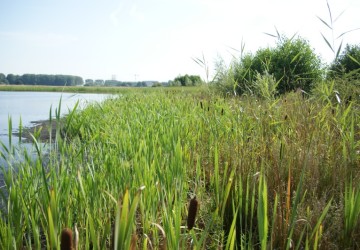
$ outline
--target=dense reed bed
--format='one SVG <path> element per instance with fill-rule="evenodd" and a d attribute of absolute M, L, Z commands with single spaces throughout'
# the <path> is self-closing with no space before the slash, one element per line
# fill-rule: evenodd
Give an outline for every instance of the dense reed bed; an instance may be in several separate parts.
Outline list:
<path fill-rule="evenodd" d="M 304 99 L 300 93 L 290 93 L 276 99 L 262 100 L 250 97 L 224 98 L 212 93 L 206 87 L 195 89 L 162 89 L 143 91 L 127 91 L 117 98 L 108 99 L 102 104 L 93 104 L 80 112 L 72 110 L 62 128 L 58 128 L 54 146 L 44 153 L 40 142 L 34 133 L 34 147 L 39 154 L 35 162 L 29 158 L 18 165 L 13 165 L 7 170 L 3 169 L 5 185 L 1 188 L 0 249 L 60 248 L 60 238 L 68 236 L 61 233 L 64 228 L 71 228 L 80 249 L 333 249 L 360 248 L 360 211 L 359 108 L 355 103 L 339 104 L 317 98 Z"/>

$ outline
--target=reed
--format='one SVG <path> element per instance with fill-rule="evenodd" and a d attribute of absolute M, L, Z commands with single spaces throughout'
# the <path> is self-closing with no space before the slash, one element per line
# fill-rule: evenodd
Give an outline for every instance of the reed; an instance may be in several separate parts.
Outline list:
<path fill-rule="evenodd" d="M 202 86 L 197 88 L 154 88 L 146 90 L 132 90 L 98 104 L 91 104 L 81 111 L 74 109 L 58 127 L 52 145 L 42 142 L 35 131 L 33 135 L 33 149 L 38 157 L 30 157 L 30 153 L 14 146 L 11 150 L 1 143 L 0 148 L 10 153 L 1 155 L 10 165 L 2 168 L 4 184 L 1 188 L 0 231 L 0 248 L 51 249 L 61 247 L 61 229 L 77 224 L 79 249 L 130 249 L 241 249 L 289 249 L 342 247 L 347 239 L 351 239 L 354 247 L 359 245 L 358 188 L 351 184 L 359 181 L 359 146 L 360 122 L 359 107 L 356 101 L 347 106 L 337 103 L 326 89 L 318 89 L 324 98 L 303 98 L 300 92 L 266 99 L 251 97 L 224 98 Z M 24 156 L 24 161 L 13 161 L 19 154 Z M 189 201 L 194 193 L 196 198 Z"/>

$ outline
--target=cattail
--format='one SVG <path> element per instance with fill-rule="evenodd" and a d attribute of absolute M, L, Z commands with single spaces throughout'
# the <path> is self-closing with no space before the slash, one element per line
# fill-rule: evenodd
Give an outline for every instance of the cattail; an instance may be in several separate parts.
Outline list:
<path fill-rule="evenodd" d="M 61 245 L 61 250 L 71 250 L 73 249 L 72 242 L 73 241 L 72 236 L 72 230 L 68 228 L 64 228 L 61 233 L 61 242 L 60 247 Z"/>
<path fill-rule="evenodd" d="M 222 115 L 224 115 L 224 109 L 222 107 L 221 114 Z"/>
<path fill-rule="evenodd" d="M 201 109 L 203 109 L 203 105 L 202 101 L 200 101 L 200 105 Z"/>
<path fill-rule="evenodd" d="M 288 115 L 285 115 L 284 120 L 287 120 L 288 119 Z"/>
<path fill-rule="evenodd" d="M 199 204 L 196 198 L 196 196 L 190 200 L 190 202 L 188 212 L 187 224 L 188 230 L 191 230 L 194 226 L 197 212 Z"/>

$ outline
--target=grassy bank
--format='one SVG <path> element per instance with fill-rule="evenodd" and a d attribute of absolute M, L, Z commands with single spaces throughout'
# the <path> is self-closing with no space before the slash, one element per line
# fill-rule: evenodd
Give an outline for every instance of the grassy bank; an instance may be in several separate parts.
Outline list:
<path fill-rule="evenodd" d="M 76 110 L 68 115 L 63 136 L 57 130 L 56 143 L 49 153 L 51 160 L 45 160 L 38 140 L 33 144 L 40 157 L 36 162 L 26 161 L 20 164 L 19 171 L 4 171 L 5 185 L 1 190 L 9 195 L 1 198 L 5 206 L 0 217 L 0 248 L 60 248 L 60 233 L 63 228 L 77 228 L 79 249 L 104 249 L 108 248 L 127 249 L 248 249 L 360 248 L 359 216 L 360 212 L 359 108 L 351 104 L 341 105 L 323 101 L 317 98 L 303 99 L 300 93 L 291 93 L 278 98 L 265 101 L 249 97 L 239 98 L 222 98 L 205 89 L 161 89 L 145 91 L 130 90 L 117 99 L 109 99 L 102 105 L 93 104 L 79 114 Z"/>

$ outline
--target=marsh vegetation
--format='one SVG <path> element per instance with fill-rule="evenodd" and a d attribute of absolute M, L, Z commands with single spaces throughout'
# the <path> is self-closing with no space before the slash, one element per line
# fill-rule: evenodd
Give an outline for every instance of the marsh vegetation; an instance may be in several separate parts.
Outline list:
<path fill-rule="evenodd" d="M 80 249 L 98 249 L 111 248 L 126 249 L 135 244 L 139 248 L 185 249 L 192 247 L 196 249 L 271 248 L 336 248 L 335 246 L 359 247 L 360 188 L 359 184 L 359 105 L 353 101 L 346 105 L 332 100 L 333 91 L 305 99 L 300 92 L 292 92 L 270 100 L 253 97 L 223 97 L 204 86 L 195 88 L 133 90 L 124 92 L 120 97 L 106 100 L 102 105 L 94 104 L 79 112 L 75 109 L 69 114 L 63 128 L 66 133 L 61 136 L 58 128 L 53 146 L 44 157 L 37 131 L 33 135 L 34 147 L 39 155 L 35 161 L 29 159 L 3 171 L 5 185 L 1 188 L 2 198 L 0 241 L 1 248 L 56 248 L 60 246 L 60 233 L 63 228 L 73 228 L 76 223 L 79 234 Z M 189 202 L 195 195 L 198 204 L 195 224 L 191 230 L 187 229 Z"/>
<path fill-rule="evenodd" d="M 8 153 L 0 155 L 10 167 L 2 170 L 4 184 L 0 190 L 0 249 L 59 249 L 61 238 L 70 244 L 73 238 L 80 249 L 360 249 L 360 87 L 359 74 L 360 50 L 358 46 L 346 46 L 344 53 L 340 53 L 341 47 L 323 37 L 334 53 L 334 63 L 325 69 L 306 41 L 299 37 L 286 38 L 277 34 L 278 42 L 275 48 L 261 49 L 254 54 L 245 54 L 228 65 L 219 62 L 214 80 L 208 78 L 208 66 L 204 58 L 194 60 L 206 70 L 207 84 L 194 87 L 177 87 L 137 89 L 127 88 L 110 89 L 121 95 L 106 100 L 103 104 L 94 103 L 79 111 L 76 105 L 61 123 L 59 112 L 48 126 L 34 130 L 31 136 L 37 157 L 34 161 L 24 150 L 24 161 L 12 163 L 12 156 L 19 153 L 12 143 L 11 132 L 8 145 L 0 145 Z M 42 145 L 41 130 L 49 131 L 50 145 L 46 151 Z M 108 88 L 93 88 L 101 92 Z M 15 126 L 9 118 L 9 128 Z M 331 25 L 318 18 L 331 29 Z"/>

